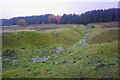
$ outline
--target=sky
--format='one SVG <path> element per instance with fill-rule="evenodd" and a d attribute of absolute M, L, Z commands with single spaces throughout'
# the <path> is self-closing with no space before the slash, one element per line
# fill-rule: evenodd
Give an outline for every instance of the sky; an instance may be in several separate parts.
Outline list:
<path fill-rule="evenodd" d="M 60 15 L 67 14 L 73 14 L 73 13 L 77 14 L 81 14 L 87 11 L 100 9 L 101 9 L 118 8 L 118 4 L 119 0 L 100 0 L 99 2 L 96 0 L 1 0 L 0 5 L 0 19 L 2 18 L 6 18 L 6 19 L 14 17 L 23 16 L 30 16 L 34 15 L 51 14 Z"/>

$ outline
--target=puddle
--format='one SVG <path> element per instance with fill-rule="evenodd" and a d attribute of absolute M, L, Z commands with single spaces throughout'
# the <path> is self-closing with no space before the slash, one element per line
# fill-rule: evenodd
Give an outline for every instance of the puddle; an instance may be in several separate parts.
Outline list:
<path fill-rule="evenodd" d="M 42 57 L 37 57 L 32 59 L 34 63 L 35 62 L 40 62 L 48 60 L 50 57 L 51 56 L 46 56 L 48 57 L 44 56 Z"/>
<path fill-rule="evenodd" d="M 57 46 L 56 52 L 61 52 L 63 49 L 62 45 L 61 47 L 60 45 L 58 48 Z"/>

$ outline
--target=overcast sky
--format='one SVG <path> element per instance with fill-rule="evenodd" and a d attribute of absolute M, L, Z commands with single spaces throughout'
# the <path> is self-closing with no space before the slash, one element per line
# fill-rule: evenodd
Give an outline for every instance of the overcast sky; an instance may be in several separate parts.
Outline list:
<path fill-rule="evenodd" d="M 118 6 L 118 1 L 120 0 L 102 0 L 98 2 L 94 0 L 1 0 L 0 3 L 0 18 L 9 18 L 21 16 L 28 16 L 35 15 L 48 14 L 63 15 L 64 13 L 67 14 L 74 14 L 72 13 L 80 14 L 86 12 L 84 11 L 88 11 L 98 9 L 102 9 L 117 8 Z"/>

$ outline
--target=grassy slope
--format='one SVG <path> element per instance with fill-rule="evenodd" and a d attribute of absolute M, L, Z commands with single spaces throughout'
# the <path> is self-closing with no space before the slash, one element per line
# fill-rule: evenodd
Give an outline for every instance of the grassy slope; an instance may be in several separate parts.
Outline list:
<path fill-rule="evenodd" d="M 41 48 L 33 48 L 35 49 L 28 47 L 30 48 L 27 48 L 29 43 L 26 44 L 26 49 L 19 49 L 19 47 L 18 46 L 17 53 L 18 54 L 15 54 L 14 58 L 16 58 L 23 64 L 20 64 L 12 65 L 12 62 L 4 61 L 3 67 L 3 77 L 27 77 L 31 78 L 36 77 L 36 78 L 40 77 L 47 78 L 49 77 L 54 78 L 54 77 L 61 78 L 65 77 L 70 78 L 101 78 L 99 77 L 103 78 L 118 77 L 118 42 L 117 38 L 115 37 L 116 39 L 111 39 L 111 43 L 109 40 L 109 42 L 103 39 L 101 41 L 101 37 L 110 39 L 109 38 L 105 36 L 99 36 L 102 34 L 109 35 L 104 32 L 107 31 L 112 33 L 110 34 L 115 33 L 116 35 L 116 30 L 111 31 L 111 29 L 95 28 L 90 30 L 92 31 L 91 32 L 88 39 L 88 42 L 94 44 L 94 46 L 91 46 L 90 43 L 87 47 L 80 49 L 82 48 L 78 48 L 75 50 L 69 50 L 65 49 L 65 50 L 59 53 L 55 53 L 54 51 L 51 55 L 51 47 L 49 47 L 45 50 L 48 50 L 44 53 L 43 53 Z M 30 57 L 42 56 L 45 55 L 49 55 L 51 56 L 49 60 L 45 61 L 45 63 L 32 63 L 28 60 L 32 58 Z M 81 35 L 77 33 L 80 33 L 78 29 L 77 28 L 73 28 L 69 30 L 70 29 L 67 29 L 69 33 L 70 33 L 71 33 L 71 31 L 75 31 L 74 34 L 67 34 L 66 35 L 66 31 L 59 30 L 57 31 L 56 32 L 59 32 L 61 34 L 60 32 L 62 32 L 64 36 L 69 37 L 66 39 L 71 39 L 69 36 L 74 38 L 77 39 L 74 35 Z M 56 31 L 51 30 L 52 31 L 48 31 L 42 32 L 43 34 L 48 32 L 49 33 L 56 34 L 55 32 Z M 6 44 L 4 47 L 4 49 L 12 47 Z M 54 63 L 59 62 L 59 64 L 52 65 L 53 63 L 54 61 Z M 53 41 L 51 45 L 56 45 L 54 41 Z M 58 36 L 60 37 L 59 40 L 62 40 L 62 37 Z M 95 34 L 97 37 L 96 39 L 94 38 Z M 71 40 L 70 44 L 72 41 L 74 44 L 74 40 Z M 46 40 L 46 36 L 45 38 L 41 38 Z M 32 44 L 36 46 L 38 44 Z M 61 44 L 61 42 L 56 42 L 59 43 Z M 63 46 L 65 44 L 63 43 L 62 43 Z M 45 46 L 47 45 L 43 45 L 41 46 Z M 51 38 L 48 36 L 47 36 L 47 37 Z M 82 35 L 81 39 L 83 37 Z M 80 39 L 79 37 L 78 41 Z M 22 42 L 21 45 L 23 45 Z M 54 33 L 51 32 L 53 31 Z M 95 30 L 99 30 L 97 31 Z M 96 34 L 94 33 L 96 32 Z M 110 37 L 112 38 L 112 36 Z M 92 40 L 93 38 L 94 40 Z M 23 74 L 24 72 L 24 76 Z M 61 58 L 58 58 L 59 57 Z"/>
<path fill-rule="evenodd" d="M 118 40 L 118 36 L 119 38 L 120 36 L 118 32 L 120 31 L 120 28 L 118 28 L 118 24 L 117 22 L 112 22 L 108 23 L 103 23 L 89 24 L 87 25 L 88 27 L 95 26 L 95 28 L 93 28 L 92 27 L 91 32 L 89 36 L 87 41 L 90 43 L 101 43 L 110 42 L 116 40 Z M 116 28 L 113 26 L 117 26 Z M 110 28 L 107 28 L 108 27 Z"/>
<path fill-rule="evenodd" d="M 118 53 L 118 46 L 116 41 L 109 43 L 97 44 L 94 46 L 89 46 L 83 49 L 80 49 L 71 53 L 63 53 L 62 55 L 60 54 L 54 54 L 50 56 L 54 56 L 48 60 L 50 61 L 46 61 L 46 63 L 31 63 L 26 59 L 21 58 L 27 61 L 23 64 L 18 66 L 13 66 L 18 68 L 14 69 L 12 69 L 9 67 L 7 67 L 8 71 L 6 71 L 3 73 L 3 77 L 30 77 L 28 78 L 37 77 L 42 77 L 47 78 L 51 77 L 64 78 L 62 77 L 73 78 L 91 78 L 102 77 L 107 78 L 114 77 L 118 77 L 118 63 L 117 65 L 118 57 L 117 59 Z M 52 65 L 53 61 L 55 62 L 59 62 L 59 64 L 57 65 Z M 56 59 L 58 56 L 62 56 L 61 58 L 56 60 Z M 61 63 L 65 61 L 67 62 L 64 64 Z M 25 67 L 26 65 L 30 65 L 26 68 Z M 73 62 L 77 61 L 76 62 L 76 63 Z M 31 69 L 30 70 L 30 71 L 27 70 Z M 7 66 L 9 65 L 8 63 Z M 24 72 L 24 76 L 23 74 Z M 25 58 L 25 55 L 24 56 Z M 47 64 L 48 63 L 50 64 Z"/>
<path fill-rule="evenodd" d="M 36 47 L 40 46 L 44 47 L 52 45 L 58 45 L 69 46 L 81 39 L 87 30 L 86 30 L 84 26 L 80 26 L 82 27 L 76 27 L 68 28 L 58 29 L 48 30 L 39 32 L 35 31 L 21 31 L 9 32 L 3 33 L 3 48 L 19 47 L 26 47 L 31 46 L 35 47 L 38 46 Z"/>
<path fill-rule="evenodd" d="M 103 43 L 110 42 L 116 40 L 118 40 L 118 36 L 119 38 L 120 36 L 118 33 L 119 29 L 117 28 L 112 29 L 114 28 L 101 28 L 103 29 L 99 28 L 96 28 L 92 30 L 90 36 L 89 35 L 88 39 L 89 37 L 88 42 L 93 43 Z"/>

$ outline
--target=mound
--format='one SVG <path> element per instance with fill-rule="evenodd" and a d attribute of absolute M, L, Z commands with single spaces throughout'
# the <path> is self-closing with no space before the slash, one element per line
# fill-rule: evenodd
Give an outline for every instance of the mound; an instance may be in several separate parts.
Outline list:
<path fill-rule="evenodd" d="M 52 46 L 54 47 L 59 46 L 68 47 L 79 41 L 82 37 L 83 39 L 84 34 L 87 32 L 87 28 L 86 30 L 85 26 L 81 26 L 77 27 L 67 28 L 56 29 L 41 31 L 42 32 L 34 31 L 29 31 L 31 30 L 25 31 L 18 31 L 10 32 L 12 31 L 6 32 L 4 32 L 2 36 L 3 50 L 9 48 L 16 48 L 14 49 L 18 48 L 20 49 L 23 48 L 29 48 L 33 47 L 31 48 L 45 47 Z"/>
<path fill-rule="evenodd" d="M 120 36 L 119 34 L 118 36 L 118 31 L 118 29 L 107 29 L 109 30 L 105 30 L 98 34 L 99 35 L 95 35 L 95 37 L 94 37 L 89 41 L 92 43 L 102 43 L 111 42 L 115 40 L 118 40 L 118 37 L 119 35 Z"/>

